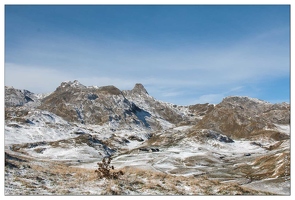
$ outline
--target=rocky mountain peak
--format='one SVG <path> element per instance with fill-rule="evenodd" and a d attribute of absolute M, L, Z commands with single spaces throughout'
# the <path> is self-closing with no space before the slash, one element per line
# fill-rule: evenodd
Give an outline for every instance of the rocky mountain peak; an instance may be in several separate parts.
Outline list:
<path fill-rule="evenodd" d="M 228 96 L 230 97 L 225 97 L 222 102 L 238 103 L 239 104 L 249 103 L 260 104 L 271 104 L 263 100 L 258 99 L 245 96 Z"/>
<path fill-rule="evenodd" d="M 35 95 L 31 92 L 27 90 L 23 90 L 12 88 L 14 87 L 9 87 L 5 86 L 5 105 L 6 107 L 17 106 L 22 106 L 29 102 L 33 102 L 34 96 Z"/>
<path fill-rule="evenodd" d="M 147 91 L 141 83 L 136 83 L 133 89 L 131 90 L 135 93 L 144 94 L 148 94 L 148 92 Z"/>
<path fill-rule="evenodd" d="M 59 85 L 58 89 L 63 88 L 71 87 L 72 88 L 86 88 L 86 86 L 85 86 L 78 81 L 79 80 L 76 80 L 72 81 L 66 81 L 62 82 L 60 86 Z"/>

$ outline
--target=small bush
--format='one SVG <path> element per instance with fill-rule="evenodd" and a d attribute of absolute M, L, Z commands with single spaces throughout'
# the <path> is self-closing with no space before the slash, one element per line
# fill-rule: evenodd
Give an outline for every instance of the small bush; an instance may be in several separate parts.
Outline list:
<path fill-rule="evenodd" d="M 110 165 L 112 158 L 110 157 L 108 158 L 103 158 L 102 162 L 97 163 L 98 167 L 99 168 L 95 170 L 95 174 L 96 172 L 98 176 L 98 178 L 103 179 L 101 178 L 112 179 L 118 179 L 119 177 L 120 176 L 124 174 L 123 171 L 114 171 L 114 166 L 112 166 Z"/>

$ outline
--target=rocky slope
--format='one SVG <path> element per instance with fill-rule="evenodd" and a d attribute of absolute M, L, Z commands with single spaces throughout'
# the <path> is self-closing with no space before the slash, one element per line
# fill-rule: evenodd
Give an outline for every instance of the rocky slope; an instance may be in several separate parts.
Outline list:
<path fill-rule="evenodd" d="M 133 102 L 133 99 L 129 97 L 126 93 L 130 94 L 130 93 L 139 95 L 142 93 L 147 98 L 151 98 L 147 93 L 143 87 L 139 89 L 136 85 L 134 89 L 129 92 L 131 93 L 121 91 L 117 88 L 113 86 L 95 87 L 87 87 L 81 84 L 77 81 L 72 82 L 64 82 L 50 95 L 43 99 L 42 104 L 38 109 L 47 110 L 62 117 L 68 121 L 84 124 L 91 124 L 102 125 L 106 123 L 110 123 L 113 130 L 122 128 L 125 129 L 133 125 L 137 125 L 143 128 L 152 129 L 157 129 L 161 128 L 161 123 L 157 120 L 162 116 L 148 109 L 143 109 Z M 178 120 L 182 120 L 181 116 L 179 116 L 173 111 L 169 111 L 173 116 L 177 116 Z"/>
<path fill-rule="evenodd" d="M 220 103 L 209 113 L 197 124 L 196 129 L 210 129 L 221 132 L 226 135 L 236 139 L 243 138 L 265 138 L 266 135 L 270 139 L 277 140 L 281 140 L 289 138 L 289 135 L 281 133 L 278 129 L 278 127 L 290 124 L 290 105 L 286 103 L 276 104 L 271 104 L 267 102 L 247 97 L 227 97 Z"/>
<path fill-rule="evenodd" d="M 34 103 L 36 104 L 40 103 L 38 96 L 27 90 L 21 90 L 10 87 L 5 86 L 5 107 L 12 107 L 23 106 L 27 106 Z"/>
<path fill-rule="evenodd" d="M 122 93 L 129 99 L 137 105 L 142 109 L 147 111 L 158 118 L 166 121 L 177 126 L 182 125 L 196 124 L 206 113 L 211 111 L 214 106 L 211 104 L 199 104 L 188 106 L 181 106 L 157 100 L 150 96 L 142 84 L 136 84 L 132 90 L 126 90 Z"/>
<path fill-rule="evenodd" d="M 187 106 L 180 106 L 160 101 L 150 96 L 142 84 L 136 84 L 132 90 L 121 91 L 114 86 L 85 86 L 77 81 L 68 81 L 62 83 L 55 91 L 47 95 L 35 94 L 29 91 L 5 86 L 5 194 L 20 194 L 22 190 L 27 194 L 53 194 L 55 190 L 52 184 L 58 183 L 59 187 L 57 194 L 112 194 L 116 193 L 125 194 L 261 194 L 290 194 L 290 105 L 286 103 L 273 104 L 260 100 L 247 97 L 226 97 L 219 105 L 199 104 Z M 124 180 L 131 183 L 128 187 L 119 181 L 110 183 L 106 180 L 97 180 L 91 173 L 96 167 L 96 163 L 106 156 L 113 156 L 115 168 L 124 169 L 129 175 Z M 81 185 L 76 188 L 72 185 L 62 183 L 69 180 Z M 144 171 L 154 178 L 140 175 Z M 77 174 L 84 174 L 81 180 Z M 132 181 L 127 178 L 138 177 Z M 148 183 L 155 186 L 145 187 Z M 81 186 L 87 183 L 89 187 Z M 208 188 L 215 188 L 209 192 Z M 108 184 L 110 188 L 105 188 Z"/>

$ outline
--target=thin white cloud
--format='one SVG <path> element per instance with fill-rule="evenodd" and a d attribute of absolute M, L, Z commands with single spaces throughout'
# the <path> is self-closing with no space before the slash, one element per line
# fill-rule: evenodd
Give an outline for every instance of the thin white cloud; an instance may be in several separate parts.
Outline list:
<path fill-rule="evenodd" d="M 250 94 L 254 95 L 253 94 L 252 92 L 246 92 L 245 89 L 245 87 L 243 86 L 236 86 L 238 87 L 229 88 L 225 88 L 221 89 L 219 93 L 209 93 L 209 94 L 205 92 L 203 93 L 205 94 L 201 95 L 192 101 L 191 100 L 191 104 L 204 103 L 209 103 L 216 104 L 222 101 L 222 99 L 228 96 L 252 96 Z M 254 97 L 253 95 L 252 97 Z M 248 93 L 248 95 L 247 94 Z"/>
<path fill-rule="evenodd" d="M 224 97 L 224 95 L 222 94 L 206 94 L 204 95 L 203 95 L 199 97 L 195 100 L 194 101 L 193 105 L 194 104 L 201 103 L 199 104 L 206 103 L 219 103 Z"/>
<path fill-rule="evenodd" d="M 44 93 L 53 92 L 57 86 L 59 86 L 62 81 L 69 80 L 73 79 L 68 74 L 62 73 L 55 69 L 27 66 L 23 66 L 10 63 L 5 63 L 5 76 L 4 78 L 6 86 L 12 86 L 18 89 L 27 89 L 35 93 Z"/>
<path fill-rule="evenodd" d="M 275 42 L 278 37 L 285 36 L 285 30 L 261 34 L 227 46 L 212 47 L 200 47 L 195 44 L 177 49 L 160 49 L 146 43 L 138 43 L 110 40 L 102 41 L 60 36 L 49 41 L 32 38 L 21 48 L 12 52 L 7 60 L 12 62 L 5 64 L 5 85 L 11 85 L 17 88 L 25 88 L 37 92 L 49 92 L 54 90 L 62 81 L 78 79 L 81 83 L 88 86 L 93 85 L 114 85 L 120 89 L 132 89 L 135 83 L 144 83 L 149 93 L 162 100 L 171 101 L 176 98 L 182 97 L 185 105 L 186 100 L 194 97 L 185 98 L 183 90 L 189 90 L 195 94 L 196 101 L 202 102 L 206 100 L 212 102 L 220 97 L 220 94 L 230 90 L 234 86 L 239 86 L 268 79 L 289 75 L 289 52 L 288 45 Z M 19 55 L 15 57 L 9 57 L 12 55 Z M 218 92 L 209 92 L 213 90 Z"/>
<path fill-rule="evenodd" d="M 172 97 L 179 96 L 184 93 L 181 92 L 179 91 L 177 92 L 166 92 L 161 95 L 164 97 Z"/>

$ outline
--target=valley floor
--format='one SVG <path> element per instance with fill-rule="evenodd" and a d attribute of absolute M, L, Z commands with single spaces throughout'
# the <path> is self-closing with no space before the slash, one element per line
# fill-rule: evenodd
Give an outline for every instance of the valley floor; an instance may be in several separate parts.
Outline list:
<path fill-rule="evenodd" d="M 252 145 L 247 141 L 237 141 L 231 144 L 225 144 L 227 148 L 221 148 L 217 151 L 213 146 L 211 149 L 205 145 L 190 143 L 186 141 L 177 146 L 173 146 L 160 149 L 159 152 L 143 151 L 138 148 L 114 157 L 111 164 L 115 166 L 115 170 L 122 170 L 124 175 L 115 180 L 99 179 L 94 171 L 97 167 L 96 163 L 101 161 L 85 160 L 74 162 L 70 159 L 56 160 L 41 158 L 35 158 L 27 154 L 6 150 L 5 184 L 5 195 L 238 195 L 290 195 L 290 178 L 289 174 L 283 177 L 266 178 L 261 169 L 254 170 L 261 165 L 256 160 L 275 157 L 283 153 L 277 152 L 268 152 L 261 148 Z M 273 166 L 262 166 L 266 171 Z M 244 156 L 245 152 L 251 153 L 251 156 Z M 236 151 L 228 151 L 231 148 Z"/>

